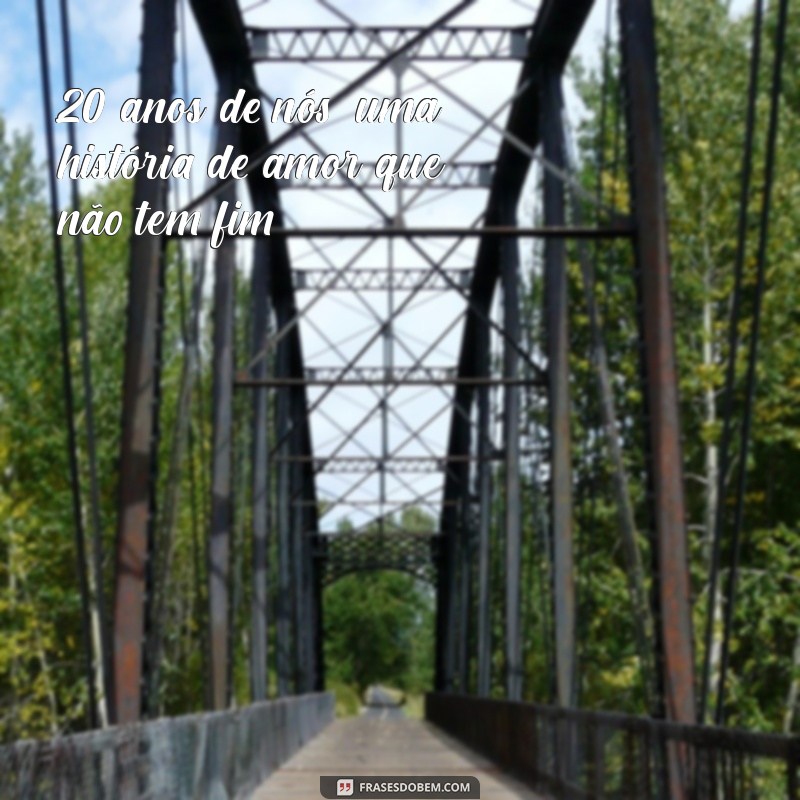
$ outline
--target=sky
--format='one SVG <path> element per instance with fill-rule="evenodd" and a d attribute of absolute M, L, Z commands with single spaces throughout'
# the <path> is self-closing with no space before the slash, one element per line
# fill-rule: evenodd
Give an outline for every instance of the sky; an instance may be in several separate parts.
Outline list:
<path fill-rule="evenodd" d="M 460 68 L 441 63 L 420 64 L 421 73 L 410 68 L 398 75 L 385 71 L 331 113 L 330 123 L 308 129 L 325 152 L 342 153 L 349 148 L 366 163 L 390 152 L 439 154 L 444 161 L 493 161 L 519 68 L 517 61 Z M 137 94 L 141 0 L 70 0 L 75 83 L 86 90 L 98 86 L 106 92 L 106 108 L 97 123 L 77 125 L 79 150 L 94 142 L 98 151 L 133 144 L 134 127 L 120 122 L 116 113 L 124 100 Z M 387 349 L 376 333 L 387 312 L 388 297 L 373 294 L 348 296 L 331 292 L 320 298 L 304 291 L 297 296 L 300 306 L 310 305 L 300 330 L 308 366 L 338 367 L 358 353 L 360 366 L 381 366 Z M 34 132 L 37 152 L 43 158 L 42 115 L 34 3 L 29 0 L 6 0 L 0 9 L 5 48 L 0 52 L 0 108 L 12 130 Z M 426 364 L 450 368 L 456 363 L 461 333 L 458 320 L 466 305 L 457 292 L 417 297 L 396 321 L 390 357 L 396 366 L 406 366 L 430 349 Z M 428 259 L 447 257 L 446 266 L 469 268 L 474 257 L 475 239 L 454 248 L 449 240 L 427 240 L 419 253 L 403 243 L 380 243 L 365 249 L 364 241 L 289 242 L 294 266 L 358 269 L 388 264 L 422 268 Z M 392 396 L 386 436 L 390 449 L 405 457 L 444 455 L 449 427 L 451 389 L 440 387 L 425 391 L 402 387 Z M 384 429 L 380 414 L 373 415 L 353 439 L 342 444 L 348 432 L 381 397 L 371 389 L 337 389 L 321 400 L 322 389 L 309 389 L 310 402 L 321 401 L 311 420 L 315 452 L 359 456 L 380 450 Z M 211 109 L 201 124 L 175 126 L 176 149 L 197 154 L 193 181 L 178 188 L 178 200 L 184 202 L 203 187 L 214 113 L 214 82 L 192 14 L 182 7 L 180 29 L 186 19 L 186 48 L 179 47 L 177 95 L 200 98 Z M 406 225 L 468 226 L 478 217 L 485 201 L 484 190 L 452 192 L 408 186 L 391 193 L 371 191 L 372 200 L 393 215 L 401 208 Z M 284 191 L 283 204 L 290 223 L 320 227 L 376 225 L 374 210 L 352 191 L 315 191 Z M 300 97 L 313 88 L 317 97 L 330 96 L 366 68 L 365 64 L 330 63 L 320 67 L 262 64 L 257 69 L 260 85 L 274 97 Z M 442 107 L 440 118 L 433 124 L 356 125 L 351 117 L 358 97 L 372 94 L 437 99 Z M 338 0 L 335 7 L 359 24 L 427 24 L 453 5 L 451 0 Z M 344 23 L 318 0 L 241 0 L 247 25 L 280 26 L 340 25 Z M 384 506 L 368 509 L 343 506 L 323 520 L 323 530 L 333 530 L 344 516 L 359 525 L 381 510 L 389 511 L 420 494 L 433 501 L 427 510 L 436 515 L 442 475 L 388 476 Z M 530 24 L 536 8 L 526 0 L 479 0 L 451 24 Z M 320 500 L 330 500 L 352 489 L 351 499 L 372 503 L 380 494 L 377 475 L 356 486 L 360 476 L 322 475 L 317 483 Z M 608 6 L 598 1 L 576 50 L 585 63 L 596 65 Z M 57 111 L 64 88 L 57 21 L 57 1 L 46 0 Z M 574 123 L 584 111 L 567 86 L 567 114 Z M 310 152 L 309 142 L 294 138 L 282 152 Z M 520 224 L 532 222 L 531 203 L 520 205 Z M 490 114 L 492 121 L 473 139 L 469 135 Z M 426 421 L 422 440 L 408 433 Z M 399 291 L 391 301 L 400 306 L 409 296 Z M 240 260 L 247 262 L 249 247 L 239 247 Z M 189 79 L 185 88 L 180 77 L 184 63 Z M 284 128 L 278 123 L 270 131 L 273 138 Z M 431 75 L 442 85 L 425 84 Z M 63 124 L 57 132 L 63 147 Z"/>

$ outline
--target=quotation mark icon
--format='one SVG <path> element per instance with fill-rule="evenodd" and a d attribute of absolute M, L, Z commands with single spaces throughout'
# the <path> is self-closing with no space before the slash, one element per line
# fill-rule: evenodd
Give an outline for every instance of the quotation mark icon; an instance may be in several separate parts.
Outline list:
<path fill-rule="evenodd" d="M 354 791 L 354 782 L 352 778 L 337 779 L 337 797 L 343 797 L 352 796 Z"/>

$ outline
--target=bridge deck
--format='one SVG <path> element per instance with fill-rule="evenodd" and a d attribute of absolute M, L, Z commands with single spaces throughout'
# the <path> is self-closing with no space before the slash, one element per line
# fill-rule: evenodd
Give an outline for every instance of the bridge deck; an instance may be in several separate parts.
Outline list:
<path fill-rule="evenodd" d="M 480 779 L 482 800 L 536 800 L 540 798 L 518 782 L 503 775 L 493 764 L 425 722 L 403 719 L 361 717 L 336 721 L 281 768 L 253 796 L 253 800 L 320 800 L 319 775 L 359 776 L 396 775 L 414 776 L 433 775 L 471 775 Z"/>

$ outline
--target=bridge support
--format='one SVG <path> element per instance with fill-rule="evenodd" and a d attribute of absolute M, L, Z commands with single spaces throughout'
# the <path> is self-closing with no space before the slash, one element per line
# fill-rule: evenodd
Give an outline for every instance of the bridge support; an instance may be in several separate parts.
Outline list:
<path fill-rule="evenodd" d="M 687 542 L 674 339 L 666 208 L 659 113 L 653 9 L 650 0 L 620 0 L 620 25 L 627 121 L 630 187 L 635 230 L 634 243 L 639 301 L 639 318 L 647 436 L 648 478 L 653 536 L 654 592 L 657 667 L 666 718 L 683 723 L 695 723 L 694 669 Z M 688 795 L 690 766 L 685 748 L 668 747 L 666 764 L 671 798 L 677 800 Z"/>
<path fill-rule="evenodd" d="M 518 379 L 520 331 L 519 260 L 517 240 L 511 236 L 502 240 L 500 247 L 500 273 L 503 297 L 503 324 L 506 336 L 503 353 L 503 378 L 510 382 L 504 386 L 503 417 L 503 431 L 505 458 L 505 492 L 504 521 L 506 556 L 506 687 L 508 700 L 521 700 L 523 679 L 520 582 L 522 551 L 520 469 L 520 415 L 519 386 L 513 383 Z M 504 224 L 516 225 L 515 207 L 510 206 L 504 209 Z"/>
<path fill-rule="evenodd" d="M 551 539 L 553 546 L 553 575 L 555 630 L 556 690 L 559 705 L 567 707 L 575 704 L 576 653 L 575 630 L 575 600 L 573 550 L 573 506 L 571 460 L 571 413 L 569 387 L 569 318 L 566 258 L 566 243 L 564 239 L 547 239 L 544 245 L 544 310 L 548 379 L 548 402 L 551 473 L 550 512 Z M 565 167 L 565 143 L 562 119 L 563 103 L 560 71 L 544 68 L 541 86 L 541 131 L 544 156 L 554 168 L 563 171 Z M 544 225 L 557 227 L 565 224 L 565 189 L 563 179 L 548 168 L 544 174 Z"/>
<path fill-rule="evenodd" d="M 477 388 L 477 447 L 478 463 L 477 467 L 478 511 L 478 569 L 477 648 L 477 693 L 481 696 L 489 696 L 491 689 L 491 663 L 492 659 L 490 570 L 491 562 L 492 493 L 492 473 L 489 458 L 493 449 L 490 430 L 491 415 L 490 400 L 490 387 L 487 383 Z M 488 378 L 490 367 L 490 346 L 489 325 L 485 319 L 478 324 L 478 370 L 480 378 Z"/>
<path fill-rule="evenodd" d="M 667 233 L 667 219 L 658 100 L 653 10 L 650 0 L 620 0 L 620 13 L 624 78 L 627 111 L 630 184 L 635 231 L 634 242 L 640 307 L 639 316 L 649 457 L 648 474 L 654 530 L 657 589 L 656 602 L 660 624 L 659 640 L 661 681 L 668 718 L 688 724 L 695 721 L 694 675 L 687 544 L 671 290 L 671 277 Z"/>
<path fill-rule="evenodd" d="M 208 583 L 209 587 L 211 691 L 212 709 L 221 710 L 228 706 L 230 694 L 230 560 L 233 517 L 233 406 L 235 274 L 236 245 L 234 237 L 227 236 L 216 252 L 214 268 L 213 311 L 213 340 L 212 367 L 213 377 L 212 410 L 211 521 L 208 556 L 209 570 Z M 223 152 L 228 145 L 238 146 L 238 138 L 232 124 L 220 124 L 215 152 Z M 235 189 L 231 187 L 220 194 L 220 202 L 235 203 Z M 220 83 L 220 104 L 230 95 L 231 84 Z"/>
<path fill-rule="evenodd" d="M 271 480 L 269 458 L 269 391 L 265 386 L 253 389 L 252 428 L 252 511 L 253 521 L 251 629 L 250 672 L 251 698 L 255 703 L 267 698 L 269 604 L 268 599 L 268 561 L 272 506 L 271 499 Z M 271 259 L 271 242 L 263 239 L 255 242 L 251 286 L 252 341 L 253 376 L 258 379 L 266 379 L 271 362 L 266 352 L 266 341 L 269 328 L 269 290 Z"/>
<path fill-rule="evenodd" d="M 122 403 L 122 427 L 119 475 L 119 510 L 116 545 L 116 577 L 114 603 L 114 694 L 110 717 L 118 724 L 139 720 L 142 710 L 143 658 L 148 564 L 153 534 L 152 528 L 155 508 L 155 471 L 157 443 L 159 364 L 161 334 L 162 287 L 164 264 L 164 240 L 159 236 L 145 234 L 131 238 L 127 323 Z M 144 0 L 139 98 L 170 101 L 173 94 L 172 74 L 175 50 L 176 3 L 172 0 Z M 171 123 L 148 122 L 137 126 L 137 145 L 159 157 L 166 152 L 171 139 Z M 134 208 L 146 202 L 154 212 L 166 210 L 166 182 L 150 179 L 140 172 L 135 181 Z"/>
<path fill-rule="evenodd" d="M 279 698 L 288 695 L 291 676 L 291 622 L 290 527 L 290 478 L 291 462 L 281 456 L 288 455 L 289 449 L 287 440 L 289 427 L 289 389 L 285 388 L 276 393 L 276 421 L 275 430 L 276 450 L 279 457 L 276 495 L 278 550 L 278 579 L 277 618 L 276 623 L 277 691 Z M 276 374 L 280 377 L 286 376 L 288 360 L 287 343 L 284 339 L 278 344 Z M 282 309 L 277 308 L 279 327 L 284 316 Z"/>

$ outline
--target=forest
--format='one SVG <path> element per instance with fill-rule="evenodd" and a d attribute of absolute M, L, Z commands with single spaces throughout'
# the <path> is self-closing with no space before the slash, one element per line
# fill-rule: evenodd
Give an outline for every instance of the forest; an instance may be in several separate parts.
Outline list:
<path fill-rule="evenodd" d="M 712 691 L 720 677 L 731 543 L 724 538 L 714 614 L 708 627 L 714 533 L 720 508 L 730 530 L 740 472 L 746 477 L 741 551 L 728 645 L 724 723 L 755 730 L 800 731 L 800 490 L 800 342 L 800 25 L 789 26 L 766 251 L 766 289 L 761 303 L 750 450 L 744 460 L 737 435 L 723 460 L 720 450 L 726 416 L 724 388 L 729 357 L 752 18 L 733 14 L 724 0 L 661 0 L 656 3 L 659 67 L 690 546 L 696 668 L 699 681 L 707 662 Z M 59 352 L 60 343 L 44 165 L 36 161 L 32 136 L 9 129 L 0 116 L 0 742 L 85 730 L 89 723 L 84 651 L 100 660 L 98 629 L 106 625 L 112 586 L 129 230 L 112 237 L 82 237 L 85 283 L 77 279 L 73 251 L 67 246 L 67 291 L 79 462 L 84 491 L 89 590 L 93 600 L 88 638 L 82 617 Z M 571 380 L 578 615 L 578 705 L 648 714 L 653 708 L 653 669 L 645 647 L 654 625 L 647 598 L 651 585 L 634 281 L 628 244 L 604 242 L 570 251 Z M 148 639 L 148 715 L 188 713 L 204 707 L 208 654 L 205 538 L 209 527 L 210 431 L 210 326 L 190 315 L 190 297 L 205 269 L 190 253 L 169 249 L 164 298 L 157 517 L 152 605 L 161 631 Z M 329 685 L 337 691 L 341 711 L 355 711 L 366 687 L 378 682 L 418 697 L 432 686 L 434 592 L 407 574 L 383 572 L 350 576 L 324 590 L 325 654 Z M 605 46 L 596 69 L 573 63 L 570 77 L 586 111 L 574 127 L 575 170 L 585 191 L 625 209 L 628 195 L 622 140 L 624 115 L 613 48 Z M 550 545 L 545 538 L 548 496 L 537 465 L 531 464 L 524 482 L 523 600 L 525 699 L 553 702 L 553 614 L 550 593 Z M 752 190 L 745 212 L 746 241 L 733 401 L 735 413 L 746 406 L 748 358 L 756 309 L 759 217 L 766 188 L 765 159 L 775 18 L 768 4 L 757 93 Z M 249 702 L 250 546 L 247 477 L 248 431 L 240 424 L 235 444 L 238 502 L 233 549 L 233 695 L 238 705 Z M 631 513 L 628 547 L 620 535 L 619 468 L 607 438 L 597 383 L 596 344 L 591 308 L 598 313 L 611 381 Z M 526 335 L 534 342 L 542 330 L 540 250 L 524 245 Z M 504 696 L 502 582 L 494 579 L 492 692 Z M 131 207 L 130 183 L 108 181 L 81 202 L 115 208 Z M 536 439 L 546 417 L 545 398 L 532 394 L 524 400 L 526 436 Z M 247 305 L 240 297 L 236 347 L 248 348 Z M 500 519 L 493 530 L 495 575 L 503 569 Z M 85 303 L 90 335 L 86 350 L 75 324 Z M 92 403 L 88 407 L 81 375 L 91 369 Z M 238 395 L 236 413 L 243 420 L 250 412 L 247 397 Z M 434 529 L 437 521 L 418 514 L 417 523 Z"/>

